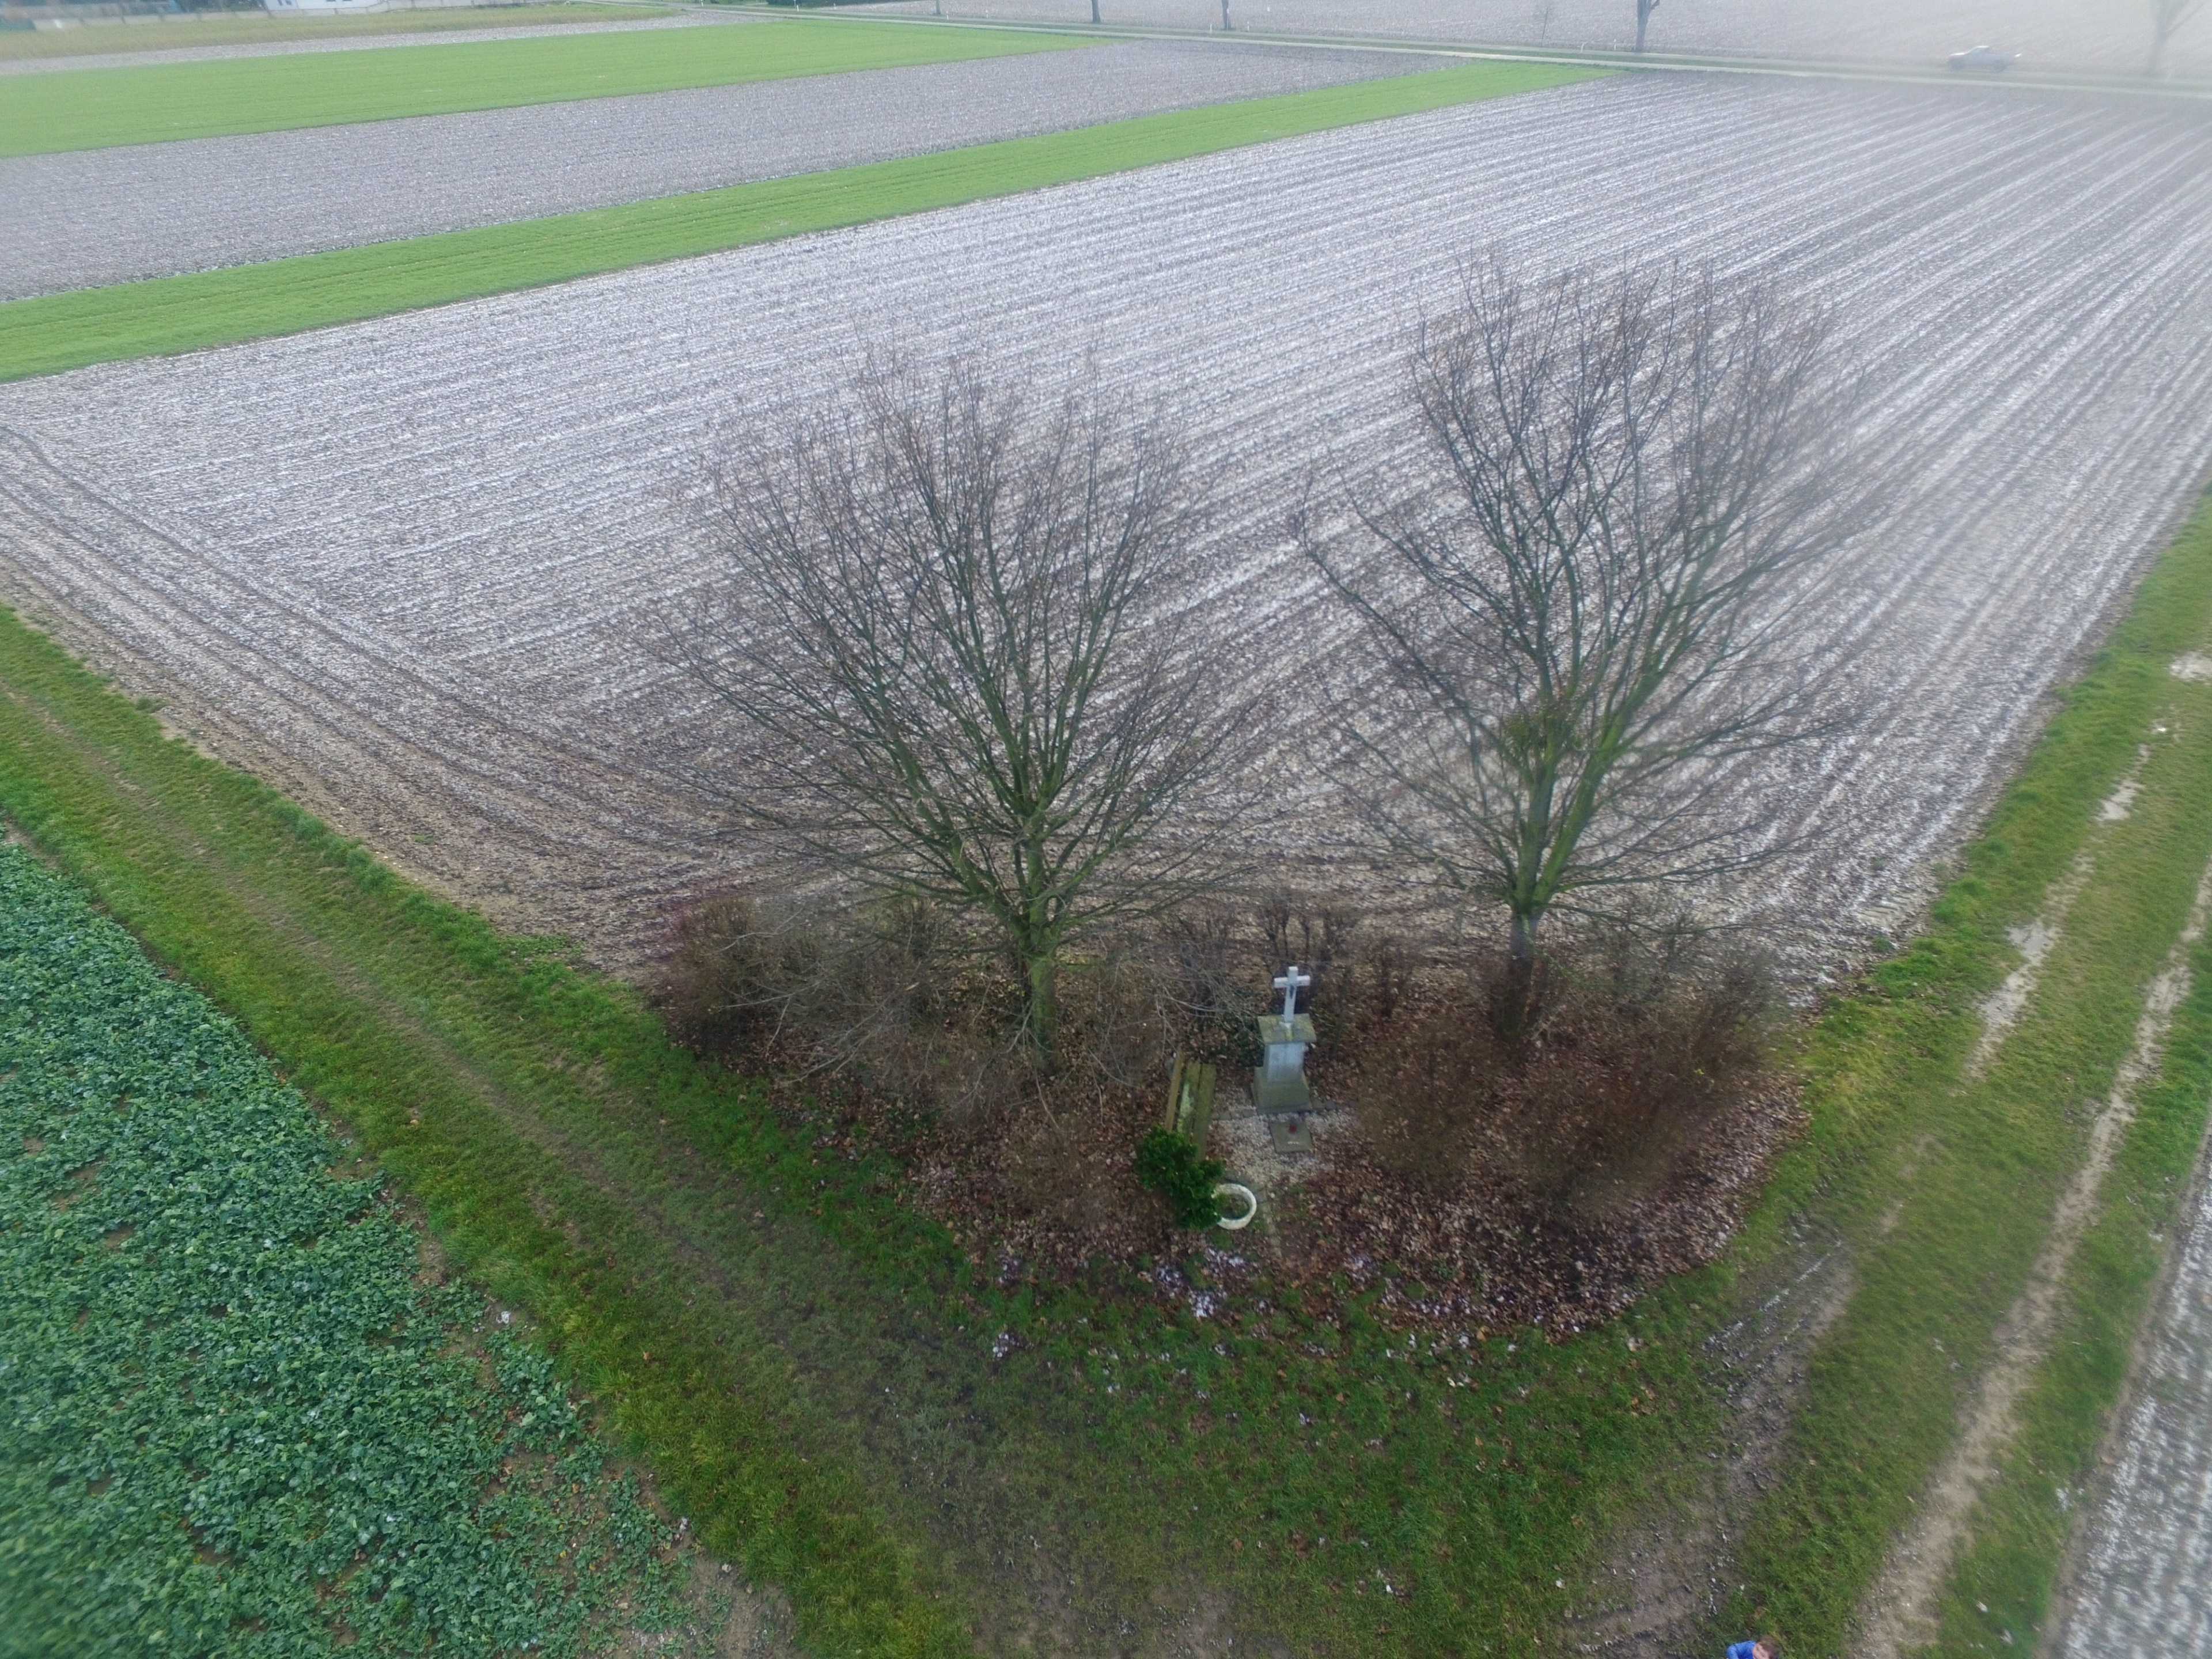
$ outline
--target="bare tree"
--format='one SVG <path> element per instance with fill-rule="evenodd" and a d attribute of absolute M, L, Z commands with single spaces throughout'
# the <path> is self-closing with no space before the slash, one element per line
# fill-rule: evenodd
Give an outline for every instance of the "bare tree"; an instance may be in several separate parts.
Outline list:
<path fill-rule="evenodd" d="M 982 920 L 1018 968 L 1031 1054 L 1049 1066 L 1057 1032 L 1057 967 L 1069 942 L 1107 917 L 1169 902 L 1199 868 L 1203 837 L 1158 834 L 1213 769 L 1233 728 L 1192 593 L 1206 506 L 1180 437 L 1168 421 L 1086 390 L 1041 413 L 1018 393 L 994 392 L 974 364 L 961 364 L 927 386 L 896 374 L 870 373 L 848 410 L 805 417 L 784 436 L 739 443 L 718 464 L 715 522 L 730 576 L 713 599 L 690 617 L 683 643 L 691 667 L 738 720 L 732 792 L 741 823 L 799 859 L 884 891 L 929 898 Z"/>
<path fill-rule="evenodd" d="M 1351 493 L 1342 533 L 1322 535 L 1301 514 L 1304 550 L 1356 620 L 1369 670 L 1344 719 L 1352 794 L 1393 854 L 1426 864 L 1454 891 L 1504 908 L 1518 994 L 1505 1003 L 1509 1024 L 1524 1013 L 1540 927 L 1547 914 L 1597 889 L 1702 878 L 1741 863 L 1748 825 L 1707 787 L 1715 765 L 1813 730 L 1821 700 L 1782 656 L 1802 611 L 1795 575 L 1835 544 L 1846 522 L 1822 455 L 1840 428 L 1838 398 L 1820 374 L 1826 319 L 1766 288 L 1669 267 L 1632 269 L 1607 281 L 1577 273 L 1531 287 L 1494 262 L 1468 275 L 1460 310 L 1422 332 L 1410 369 L 1425 457 L 1379 501 Z"/>
<path fill-rule="evenodd" d="M 2207 0 L 2149 0 L 2154 34 L 2152 48 L 2146 70 L 2148 76 L 2154 77 L 2160 74 L 2165 53 L 2173 35 L 2203 9 Z"/>
<path fill-rule="evenodd" d="M 1650 19 L 1658 8 L 1662 0 L 1636 0 L 1637 31 L 1635 51 L 1639 54 L 1644 52 Z"/>

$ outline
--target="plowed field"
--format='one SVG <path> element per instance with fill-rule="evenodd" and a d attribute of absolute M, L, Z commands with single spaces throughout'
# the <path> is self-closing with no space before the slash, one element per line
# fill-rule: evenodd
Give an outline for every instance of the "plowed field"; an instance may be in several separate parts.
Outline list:
<path fill-rule="evenodd" d="M 1419 54 L 1226 47 L 1206 42 L 1136 41 L 1096 48 L 362 124 L 0 160 L 0 299 L 211 268 L 599 207 L 877 161 L 1431 68 L 1439 61 Z"/>
<path fill-rule="evenodd" d="M 1109 378 L 1176 398 L 1218 470 L 1232 526 L 1222 550 L 1224 630 L 1276 629 L 1286 674 L 1305 656 L 1300 574 L 1281 564 L 1280 516 L 1316 463 L 1403 446 L 1395 362 L 1412 322 L 1449 298 L 1460 262 L 1493 243 L 1539 268 L 1657 249 L 1784 272 L 1831 296 L 1869 381 L 1883 516 L 1834 586 L 1826 636 L 1858 660 L 1869 717 L 1854 735 L 1741 787 L 1781 791 L 1807 848 L 1733 902 L 1784 905 L 1810 961 L 1910 915 L 2041 720 L 2042 699 L 2098 634 L 2212 465 L 2212 133 L 2195 115 L 2047 96 L 1637 76 L 1353 129 L 917 218 L 192 357 L 120 365 L 0 389 L 0 575 L 9 593 L 193 730 L 427 878 L 518 921 L 579 933 L 618 960 L 636 948 L 660 899 L 742 862 L 681 776 L 647 758 L 684 736 L 691 698 L 658 657 L 656 617 L 714 574 L 684 501 L 715 422 L 818 400 L 872 347 L 988 350 L 1045 386 L 1092 352 Z"/>

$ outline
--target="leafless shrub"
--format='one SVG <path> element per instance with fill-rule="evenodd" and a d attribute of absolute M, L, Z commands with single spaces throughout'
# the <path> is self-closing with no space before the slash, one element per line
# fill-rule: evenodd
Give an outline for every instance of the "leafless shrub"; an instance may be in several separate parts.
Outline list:
<path fill-rule="evenodd" d="M 1364 1026 L 1331 1093 L 1354 1103 L 1352 1132 L 1337 1138 L 1288 1212 L 1285 1272 L 1319 1291 L 1340 1281 L 1377 1291 L 1390 1316 L 1442 1325 L 1539 1323 L 1562 1334 L 1618 1313 L 1652 1281 L 1712 1259 L 1800 1117 L 1771 1061 L 1772 1030 L 1759 965 L 1704 940 L 1691 949 L 1642 933 L 1579 939 L 1571 962 L 1554 951 L 1540 959 L 1534 1005 L 1540 1015 L 1517 1041 L 1502 1038 L 1486 1001 L 1510 965 L 1501 957 L 1419 976 L 1398 1018 Z"/>
<path fill-rule="evenodd" d="M 764 1054 L 776 1048 L 788 1033 L 813 1023 L 809 992 L 821 981 L 830 942 L 823 932 L 790 914 L 767 921 L 753 898 L 719 894 L 685 908 L 674 918 L 654 984 L 653 1001 L 678 1042 L 697 1051 L 726 1055 Z"/>
<path fill-rule="evenodd" d="M 1006 1036 L 1005 1010 L 989 1006 L 994 987 L 978 979 L 973 953 L 940 913 L 925 902 L 899 896 L 860 905 L 720 895 L 691 906 L 676 916 L 654 985 L 653 1000 L 679 1042 L 726 1060 L 811 1076 L 834 1075 L 919 1111 L 939 1114 L 985 1111 L 1018 1098 L 1019 1057 Z"/>
<path fill-rule="evenodd" d="M 1529 1212 L 1552 1216 L 1598 1212 L 1663 1187 L 1675 1163 L 1726 1108 L 1766 1079 L 1773 995 L 1771 976 L 1753 955 L 1717 946 L 1681 927 L 1650 933 L 1617 929 L 1585 938 L 1576 951 L 1540 958 L 1533 984 L 1520 984 L 1509 961 L 1492 959 L 1423 989 L 1401 1017 L 1366 1023 L 1346 1082 L 1362 1143 L 1376 1163 L 1410 1184 L 1438 1190 L 1474 1184 Z M 1525 997 L 1530 1017 L 1517 1037 L 1501 1036 L 1492 1004 L 1499 996 Z"/>
<path fill-rule="evenodd" d="M 940 909 L 902 896 L 856 904 L 726 895 L 702 899 L 674 917 L 654 982 L 653 1000 L 678 1042 L 739 1066 L 840 1079 L 902 1109 L 927 1115 L 992 1122 L 1036 1106 L 1075 1114 L 1086 1090 L 1151 1090 L 1170 1053 L 1176 1012 L 1162 996 L 1148 949 L 1116 947 L 1064 966 L 1062 1066 L 1043 1077 L 1025 1064 L 1009 988 Z"/>

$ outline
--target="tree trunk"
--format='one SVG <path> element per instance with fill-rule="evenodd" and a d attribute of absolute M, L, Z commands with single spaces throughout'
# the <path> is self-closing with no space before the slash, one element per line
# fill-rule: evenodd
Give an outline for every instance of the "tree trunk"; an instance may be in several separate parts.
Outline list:
<path fill-rule="evenodd" d="M 1635 51 L 1639 54 L 1644 52 L 1650 16 L 1657 8 L 1657 0 L 1637 0 L 1637 35 Z"/>
<path fill-rule="evenodd" d="M 1100 23 L 1101 20 L 1100 12 L 1100 0 L 1091 0 L 1091 21 L 1095 25 Z"/>
<path fill-rule="evenodd" d="M 1508 962 L 1492 1010 L 1492 1025 L 1499 1039 L 1516 1046 L 1528 1036 L 1534 1010 L 1537 960 L 1534 941 L 1536 919 L 1516 912 L 1511 919 Z"/>
<path fill-rule="evenodd" d="M 1040 1072 L 1050 1073 L 1056 1063 L 1057 1013 L 1056 954 L 1048 949 L 1030 957 L 1027 963 L 1026 1018 L 1031 1062 Z"/>

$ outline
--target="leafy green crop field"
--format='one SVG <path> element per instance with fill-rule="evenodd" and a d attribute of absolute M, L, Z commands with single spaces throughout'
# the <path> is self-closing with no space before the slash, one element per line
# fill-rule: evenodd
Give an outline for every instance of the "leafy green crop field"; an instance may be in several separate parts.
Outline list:
<path fill-rule="evenodd" d="M 1587 80 L 1604 72 L 1533 64 L 1483 64 L 1100 125 L 1089 128 L 583 212 L 193 274 L 0 303 L 0 381 L 128 357 L 173 354 L 495 294 L 1061 184 L 1302 134 Z"/>
<path fill-rule="evenodd" d="M 787 17 L 684 29 L 592 33 L 384 48 L 371 52 L 287 54 L 0 76 L 0 156 L 32 155 L 622 95 L 1080 47 L 1091 43 L 1077 37 L 969 28 L 937 28 L 842 19 Z"/>
<path fill-rule="evenodd" d="M 679 1619 L 668 1534 L 582 1425 L 544 1355 L 487 1320 L 484 1300 L 454 1285 L 422 1282 L 418 1237 L 296 1093 L 201 993 L 157 974 L 133 939 L 16 845 L 0 846 L 0 1654 L 319 1654 L 352 1641 L 370 1653 L 572 1651 L 625 1629 L 665 1631 Z"/>

